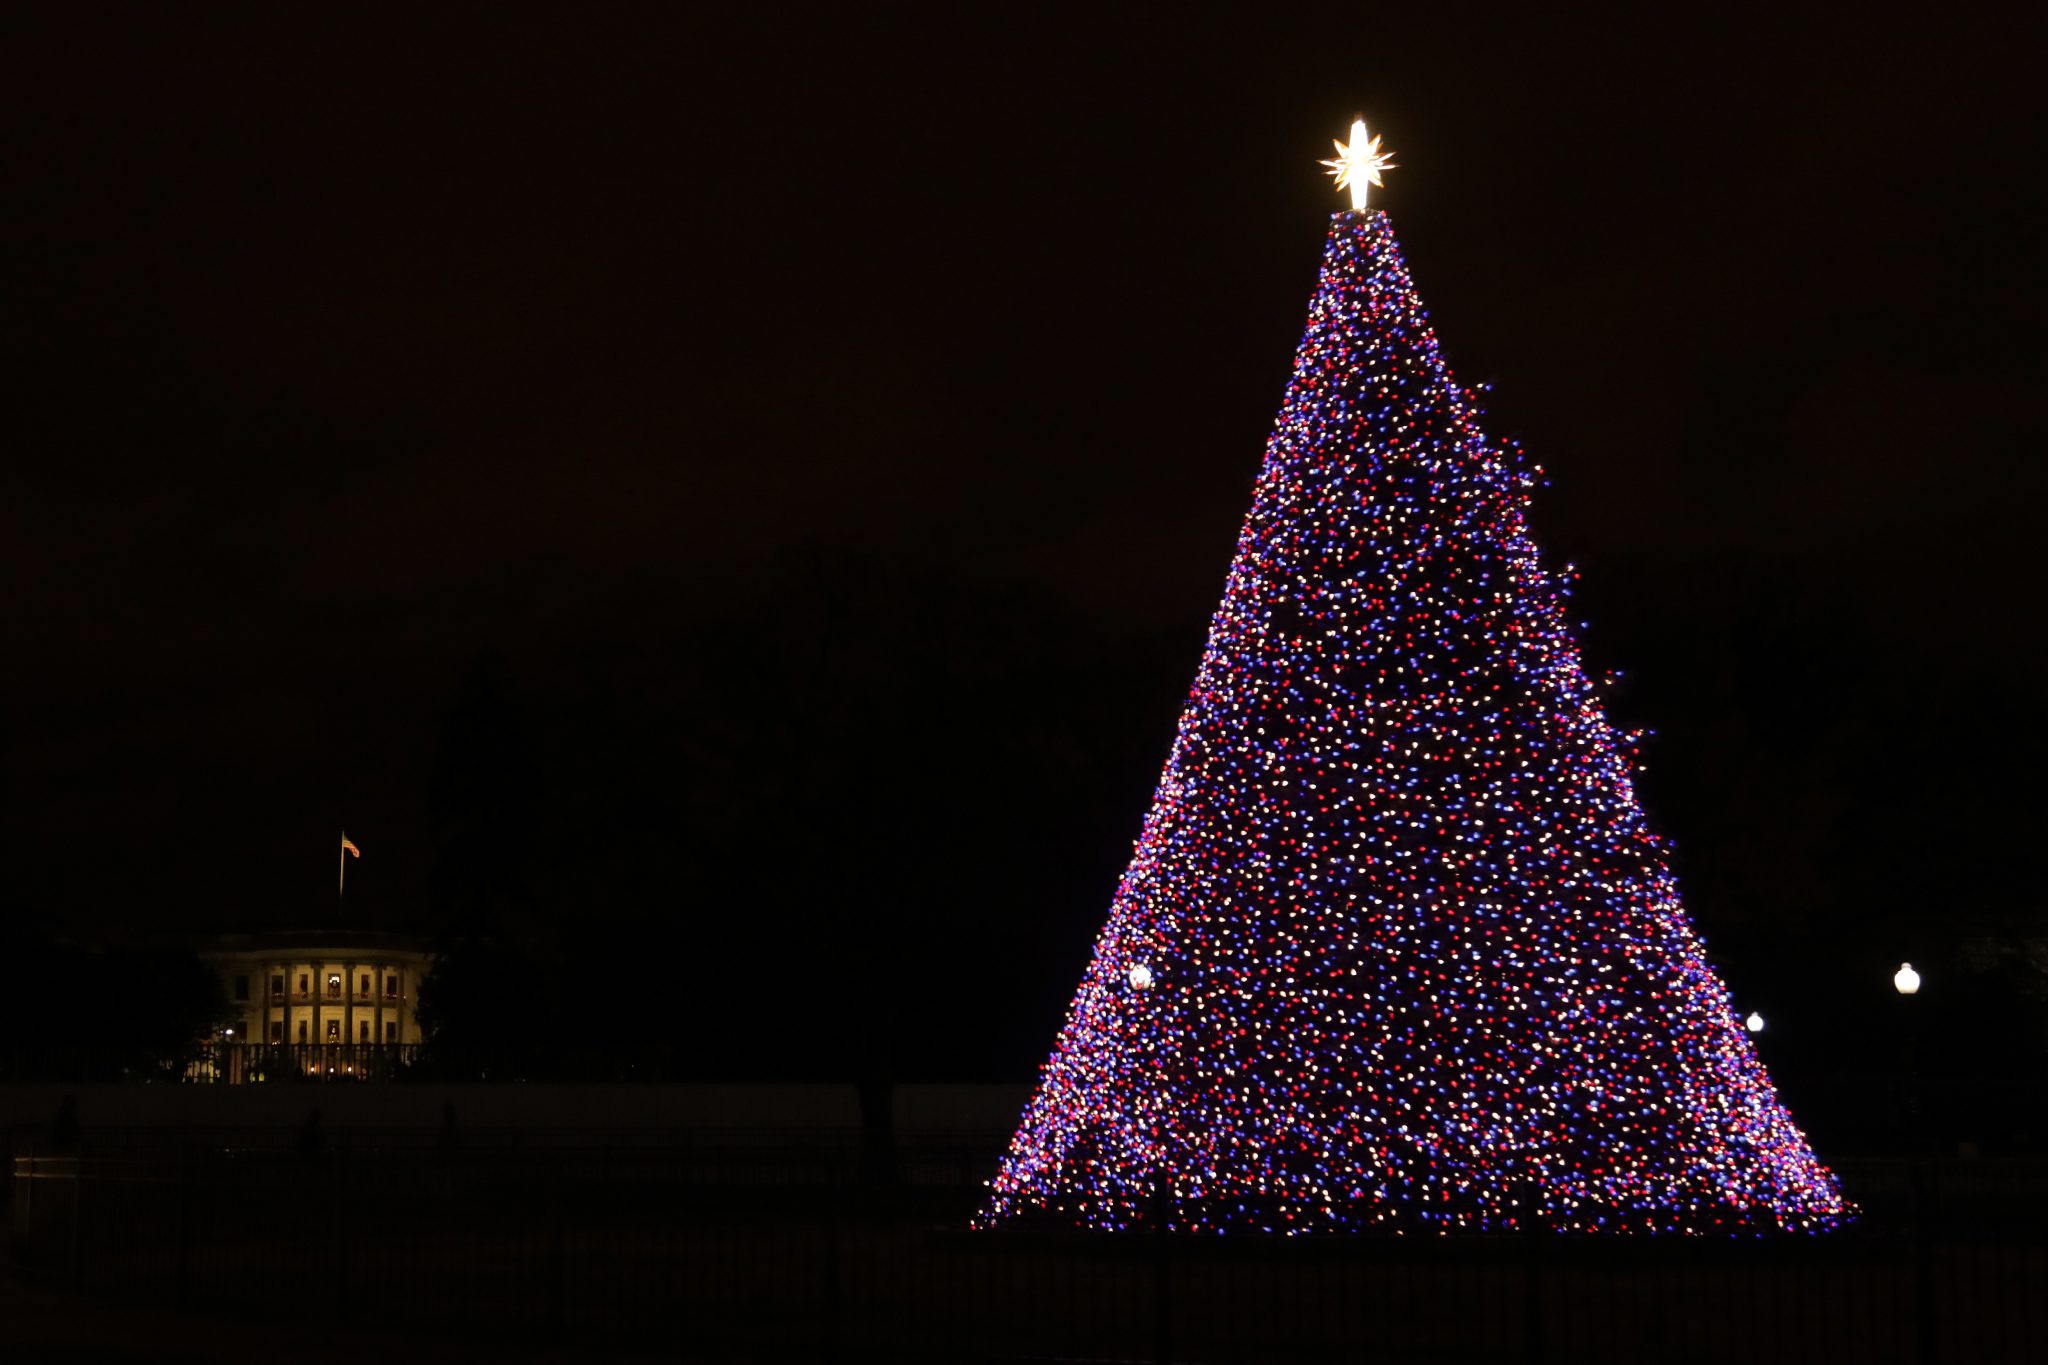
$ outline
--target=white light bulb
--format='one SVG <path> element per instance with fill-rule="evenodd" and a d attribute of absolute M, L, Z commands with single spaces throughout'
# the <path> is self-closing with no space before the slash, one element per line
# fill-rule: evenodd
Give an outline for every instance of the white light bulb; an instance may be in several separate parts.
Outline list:
<path fill-rule="evenodd" d="M 1154 974 L 1147 964 L 1139 963 L 1131 966 L 1128 973 L 1128 979 L 1132 987 L 1142 990 L 1150 988 L 1154 982 Z"/>
<path fill-rule="evenodd" d="M 1893 978 L 1895 988 L 1901 995 L 1914 995 L 1921 985 L 1921 977 L 1909 962 L 1902 964 Z"/>
<path fill-rule="evenodd" d="M 1753 1034 L 1762 1032 L 1766 1022 L 1760 1013 L 1752 1011 L 1744 1021 L 1746 1029 Z"/>

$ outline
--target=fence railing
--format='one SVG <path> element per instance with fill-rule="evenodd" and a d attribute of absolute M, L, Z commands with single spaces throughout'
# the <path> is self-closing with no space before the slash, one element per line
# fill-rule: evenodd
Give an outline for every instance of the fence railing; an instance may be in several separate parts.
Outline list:
<path fill-rule="evenodd" d="M 241 1084 L 274 1081 L 321 1080 L 325 1081 L 388 1080 L 397 1078 L 419 1062 L 422 1050 L 418 1044 L 376 1043 L 276 1044 L 216 1042 L 206 1045 L 185 1070 L 184 1079 L 191 1082 Z"/>
<path fill-rule="evenodd" d="M 1833 1237 L 1768 1239 L 1344 1238 L 1277 1240 L 966 1230 L 990 1149 L 903 1143 L 881 1170 L 855 1141 L 783 1143 L 768 1135 L 658 1139 L 642 1146 L 532 1145 L 531 1134 L 447 1134 L 191 1135 L 182 1146 L 102 1135 L 82 1151 L 52 1152 L 23 1139 L 11 1161 L 11 1246 L 19 1272 L 109 1295 L 261 1317 L 333 1306 L 355 1322 L 461 1335 L 652 1343 L 689 1353 L 1280 1362 L 1345 1358 L 1400 1360 L 1915 1362 L 2029 1360 L 2048 1337 L 2048 1250 L 2033 1233 L 2041 1210 L 2011 1208 L 2009 1220 L 1878 1200 L 1862 1227 Z"/>

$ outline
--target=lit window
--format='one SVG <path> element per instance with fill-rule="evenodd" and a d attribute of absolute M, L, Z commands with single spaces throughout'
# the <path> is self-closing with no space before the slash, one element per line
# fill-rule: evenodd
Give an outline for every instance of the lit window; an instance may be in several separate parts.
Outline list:
<path fill-rule="evenodd" d="M 328 998 L 339 998 L 342 990 L 342 978 L 337 972 L 328 976 L 326 986 Z"/>
<path fill-rule="evenodd" d="M 337 1019 L 331 1019 L 327 1021 L 326 1036 L 328 1042 L 339 1042 L 341 1021 Z"/>

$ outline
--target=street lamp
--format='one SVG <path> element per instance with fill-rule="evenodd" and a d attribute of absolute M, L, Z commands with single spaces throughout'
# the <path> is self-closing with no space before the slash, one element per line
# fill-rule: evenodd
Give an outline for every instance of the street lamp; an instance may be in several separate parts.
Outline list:
<path fill-rule="evenodd" d="M 1744 1021 L 1746 1030 L 1752 1034 L 1760 1033 L 1765 1027 L 1764 1017 L 1758 1012 L 1752 1011 Z"/>
<path fill-rule="evenodd" d="M 1911 1197 L 1912 1225 L 1915 1238 L 1915 1276 L 1917 1360 L 1934 1360 L 1936 1308 L 1933 1268 L 1933 1242 L 1936 1219 L 1931 1161 L 1923 1102 L 1918 1031 L 1920 1008 L 1914 1007 L 1901 1012 L 1905 1069 L 1905 1121 L 1902 1128 Z M 1902 962 L 1892 981 L 1900 997 L 1913 997 L 1921 986 L 1921 977 L 1909 962 Z"/>

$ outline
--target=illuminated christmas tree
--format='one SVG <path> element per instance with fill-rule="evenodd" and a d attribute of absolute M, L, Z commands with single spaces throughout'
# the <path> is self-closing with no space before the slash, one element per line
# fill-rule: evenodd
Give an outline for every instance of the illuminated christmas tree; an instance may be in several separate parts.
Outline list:
<path fill-rule="evenodd" d="M 1852 1212 L 1782 1105 L 1693 930 L 1633 786 L 1634 746 L 1606 718 L 1566 613 L 1566 577 L 1544 566 L 1524 520 L 1537 470 L 1480 430 L 1476 400 L 1451 377 L 1384 213 L 1365 209 L 1364 191 L 1391 162 L 1359 123 L 1333 165 L 1355 206 L 1334 216 L 1303 340 L 1175 743 L 1096 951 L 977 1224 L 1037 1215 L 1108 1230 L 1155 1222 L 1186 1231 L 1513 1230 L 1715 1231 L 1831 1228 Z"/>

